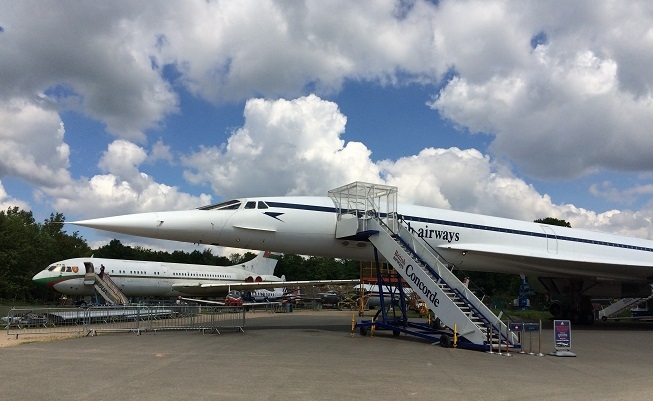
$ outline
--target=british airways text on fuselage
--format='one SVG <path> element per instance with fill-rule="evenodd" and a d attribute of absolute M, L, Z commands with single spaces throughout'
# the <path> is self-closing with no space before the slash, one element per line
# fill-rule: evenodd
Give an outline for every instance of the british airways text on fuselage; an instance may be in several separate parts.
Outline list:
<path fill-rule="evenodd" d="M 446 241 L 449 243 L 454 242 L 460 241 L 460 232 L 438 230 L 430 229 L 428 225 L 423 228 L 416 229 L 412 227 L 410 222 L 407 222 L 407 228 L 411 233 L 416 235 L 423 239 L 432 239 Z"/>

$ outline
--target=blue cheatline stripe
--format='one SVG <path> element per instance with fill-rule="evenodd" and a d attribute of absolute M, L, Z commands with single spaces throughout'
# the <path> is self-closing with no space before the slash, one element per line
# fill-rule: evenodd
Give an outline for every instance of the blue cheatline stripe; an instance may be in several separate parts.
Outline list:
<path fill-rule="evenodd" d="M 310 205 L 296 204 L 280 202 L 274 202 L 266 201 L 265 203 L 270 207 L 276 207 L 280 208 L 301 210 L 314 211 L 336 213 L 336 207 L 330 207 Z"/>
<path fill-rule="evenodd" d="M 446 226 L 466 228 L 478 230 L 505 233 L 515 235 L 545 238 L 550 237 L 562 241 L 581 243 L 618 248 L 622 248 L 649 252 L 653 252 L 653 248 L 636 246 L 632 245 L 601 241 L 573 237 L 561 236 L 550 236 L 545 233 L 526 231 L 474 224 L 436 219 L 411 216 L 402 216 L 404 220 L 425 223 L 437 224 Z M 336 213 L 336 208 L 332 207 L 298 204 L 279 202 L 271 202 L 267 201 L 268 206 L 289 209 Z"/>
<path fill-rule="evenodd" d="M 544 238 L 555 238 L 560 241 L 564 241 L 619 248 L 623 248 L 648 252 L 653 252 L 653 248 L 643 247 L 609 242 L 593 240 L 581 238 L 554 235 L 550 236 L 543 232 L 542 233 L 511 229 L 489 226 L 450 221 L 410 216 L 403 216 L 404 220 L 409 221 L 428 223 L 456 227 L 466 228 L 478 230 L 504 233 L 516 235 L 537 237 Z"/>

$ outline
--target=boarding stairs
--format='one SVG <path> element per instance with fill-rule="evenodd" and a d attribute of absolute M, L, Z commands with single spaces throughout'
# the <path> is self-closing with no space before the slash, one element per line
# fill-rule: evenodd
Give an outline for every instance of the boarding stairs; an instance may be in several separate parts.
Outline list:
<path fill-rule="evenodd" d="M 399 233 L 394 234 L 378 217 L 367 223 L 368 228 L 379 232 L 370 236 L 369 240 L 377 249 L 395 268 L 402 277 L 436 315 L 443 324 L 451 328 L 456 327 L 457 335 L 476 345 L 485 345 L 497 348 L 507 340 L 512 346 L 518 339 L 514 335 L 506 337 L 507 326 L 444 264 L 439 256 L 423 244 L 422 240 L 417 238 L 401 225 Z M 499 332 L 502 339 L 499 341 Z"/>
<path fill-rule="evenodd" d="M 605 321 L 617 315 L 626 309 L 634 307 L 639 304 L 653 298 L 653 294 L 646 298 L 622 298 L 602 309 L 598 313 L 599 319 Z"/>
<path fill-rule="evenodd" d="M 456 327 L 456 332 L 461 344 L 470 344 L 477 348 L 488 350 L 508 346 L 516 346 L 518 339 L 516 334 L 509 331 L 507 325 L 497 316 L 462 282 L 454 274 L 439 254 L 421 239 L 399 223 L 396 207 L 388 204 L 384 205 L 376 199 L 357 199 L 344 201 L 342 193 L 335 195 L 330 190 L 330 195 L 339 210 L 338 222 L 336 228 L 336 238 L 360 238 L 367 237 L 374 246 L 436 315 L 444 325 L 452 329 Z M 366 187 L 367 183 L 355 183 L 350 185 L 365 186 L 362 195 L 359 188 L 345 190 L 351 192 L 360 192 L 357 196 L 368 196 L 371 192 L 378 196 L 385 196 Z M 378 213 L 376 207 L 382 207 L 389 212 Z M 343 191 L 342 187 L 332 191 Z"/>
<path fill-rule="evenodd" d="M 110 277 L 108 273 L 103 273 L 102 277 L 95 272 L 85 273 L 84 283 L 88 285 L 93 285 L 98 294 L 104 298 L 107 303 L 112 305 L 117 304 L 122 304 L 124 305 L 129 303 L 129 299 L 125 295 Z"/>

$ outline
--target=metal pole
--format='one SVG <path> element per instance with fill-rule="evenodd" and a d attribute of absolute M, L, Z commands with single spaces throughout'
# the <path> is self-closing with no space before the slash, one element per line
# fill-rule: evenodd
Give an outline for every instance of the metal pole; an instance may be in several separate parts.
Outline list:
<path fill-rule="evenodd" d="M 363 277 L 363 262 L 361 261 L 359 265 L 360 267 L 360 283 L 359 292 L 360 296 L 359 301 L 359 317 L 362 317 L 364 313 L 364 297 L 365 295 Z"/>
<path fill-rule="evenodd" d="M 351 336 L 354 337 L 355 325 L 355 317 L 354 313 L 352 313 L 351 328 Z"/>
<path fill-rule="evenodd" d="M 508 356 L 513 356 L 509 353 L 510 337 L 510 321 L 508 318 L 508 323 L 506 326 L 506 350 L 505 355 Z"/>
<path fill-rule="evenodd" d="M 540 318 L 539 324 L 538 343 L 538 352 L 537 356 L 544 356 L 541 351 L 541 343 L 542 325 L 541 320 Z"/>
<path fill-rule="evenodd" d="M 499 318 L 498 321 L 498 331 L 497 329 L 498 337 L 498 355 L 500 356 L 502 355 L 501 348 L 501 334 L 502 336 L 501 329 L 501 322 Z"/>
<path fill-rule="evenodd" d="M 492 342 L 493 328 L 492 324 L 489 321 L 489 332 L 488 337 L 489 349 L 488 353 L 493 354 L 493 346 Z"/>

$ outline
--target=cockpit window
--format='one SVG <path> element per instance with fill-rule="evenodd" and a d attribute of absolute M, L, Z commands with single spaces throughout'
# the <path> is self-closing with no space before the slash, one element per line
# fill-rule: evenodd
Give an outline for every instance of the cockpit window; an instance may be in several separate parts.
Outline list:
<path fill-rule="evenodd" d="M 246 209 L 255 209 L 256 207 L 256 202 L 254 201 L 250 201 L 246 203 L 245 208 Z"/>
<path fill-rule="evenodd" d="M 48 267 L 47 269 L 48 271 L 52 271 L 57 267 L 56 265 L 52 265 Z"/>
<path fill-rule="evenodd" d="M 210 205 L 199 207 L 198 210 L 234 210 L 239 208 L 241 204 L 242 203 L 238 200 L 232 200 L 224 202 Z"/>
<path fill-rule="evenodd" d="M 258 209 L 267 209 L 268 207 L 266 203 L 262 201 L 258 201 Z"/>

